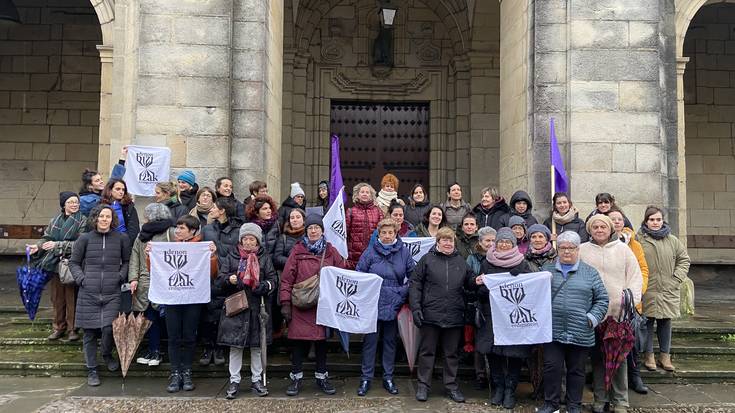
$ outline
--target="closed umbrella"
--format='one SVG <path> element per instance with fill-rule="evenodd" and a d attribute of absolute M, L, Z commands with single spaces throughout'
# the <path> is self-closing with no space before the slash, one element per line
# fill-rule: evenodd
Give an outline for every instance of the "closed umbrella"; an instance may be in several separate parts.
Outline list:
<path fill-rule="evenodd" d="M 128 314 L 120 314 L 112 323 L 113 334 L 121 366 L 122 376 L 126 377 L 127 372 L 139 345 L 148 329 L 152 323 L 144 317 L 143 313 L 139 313 L 137 316 L 132 313 Z"/>
<path fill-rule="evenodd" d="M 265 298 L 261 296 L 260 313 L 259 311 L 260 333 L 260 338 L 261 360 L 263 371 L 262 377 L 264 386 L 267 386 L 266 376 L 267 358 L 267 327 L 269 320 L 269 316 L 266 309 L 265 302 Z"/>
<path fill-rule="evenodd" d="M 631 321 L 632 314 L 629 313 L 636 310 L 633 304 L 632 293 L 628 290 L 624 290 L 621 308 L 621 316 L 619 321 L 612 317 L 608 317 L 602 322 L 598 328 L 601 335 L 602 349 L 604 355 L 605 371 L 604 378 L 606 390 L 610 389 L 612 378 L 621 364 L 625 362 L 628 354 L 632 348 L 635 342 L 635 336 Z"/>
<path fill-rule="evenodd" d="M 410 371 L 413 371 L 418 351 L 419 339 L 418 341 L 419 329 L 414 325 L 412 313 L 408 305 L 404 304 L 397 315 L 397 322 L 399 334 L 403 342 Z"/>
<path fill-rule="evenodd" d="M 43 289 L 49 278 L 47 273 L 40 268 L 31 267 L 30 260 L 30 248 L 26 247 L 26 265 L 16 268 L 16 278 L 21 299 L 26 310 L 30 320 L 34 320 L 39 306 Z"/>

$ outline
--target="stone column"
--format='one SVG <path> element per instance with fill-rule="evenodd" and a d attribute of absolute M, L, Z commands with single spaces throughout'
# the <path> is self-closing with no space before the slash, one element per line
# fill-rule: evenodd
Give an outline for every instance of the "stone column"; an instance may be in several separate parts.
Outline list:
<path fill-rule="evenodd" d="M 676 206 L 678 231 L 676 232 L 681 242 L 687 245 L 687 185 L 686 162 L 686 145 L 685 120 L 684 81 L 683 77 L 690 57 L 678 57 L 676 63 L 677 107 L 677 127 L 678 153 L 678 205 Z M 673 205 L 670 210 L 674 208 Z"/>
<path fill-rule="evenodd" d="M 112 107 L 113 48 L 108 45 L 97 45 L 100 54 L 101 70 L 100 99 L 99 138 L 98 163 L 97 169 L 107 176 L 111 169 L 111 165 L 116 161 L 119 150 L 111 150 L 111 146 L 115 146 L 119 148 L 117 139 L 113 138 L 112 131 L 111 117 Z M 112 145 L 114 139 L 116 145 Z"/>

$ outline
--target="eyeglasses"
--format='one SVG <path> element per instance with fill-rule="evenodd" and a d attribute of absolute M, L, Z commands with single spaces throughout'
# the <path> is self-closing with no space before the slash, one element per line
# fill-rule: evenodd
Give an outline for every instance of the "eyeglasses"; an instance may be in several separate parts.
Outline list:
<path fill-rule="evenodd" d="M 577 247 L 560 247 L 559 246 L 558 251 L 564 253 L 569 253 L 573 252 L 579 248 Z"/>
<path fill-rule="evenodd" d="M 66 205 L 78 205 L 81 203 L 78 201 L 72 201 L 70 200 L 65 202 Z"/>
<path fill-rule="evenodd" d="M 499 244 L 510 244 L 514 243 L 510 240 L 507 240 L 503 239 L 501 240 L 497 240 L 496 243 Z"/>

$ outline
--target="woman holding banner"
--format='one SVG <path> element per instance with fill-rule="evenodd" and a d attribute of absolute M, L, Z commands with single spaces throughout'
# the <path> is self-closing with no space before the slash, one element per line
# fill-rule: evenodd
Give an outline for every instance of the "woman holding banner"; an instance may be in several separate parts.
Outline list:
<path fill-rule="evenodd" d="M 226 393 L 226 399 L 234 399 L 239 391 L 244 348 L 250 348 L 251 391 L 259 397 L 268 396 L 268 391 L 264 383 L 261 344 L 261 324 L 259 318 L 261 301 L 276 289 L 276 273 L 269 255 L 263 246 L 263 234 L 261 228 L 253 223 L 244 223 L 239 230 L 240 242 L 236 250 L 230 250 L 222 260 L 219 273 L 215 283 L 215 290 L 225 296 L 230 296 L 244 290 L 248 304 L 245 310 L 229 317 L 224 311 L 219 322 L 217 344 L 230 347 L 229 358 L 230 381 Z M 266 334 L 267 344 L 271 344 L 272 337 L 271 324 L 269 321 L 266 325 Z M 267 297 L 264 301 L 266 311 L 270 319 L 271 303 Z"/>
<path fill-rule="evenodd" d="M 393 376 L 398 328 L 396 319 L 398 311 L 408 297 L 408 286 L 406 282 L 415 266 L 411 253 L 397 236 L 400 229 L 399 224 L 390 218 L 382 220 L 378 225 L 378 240 L 367 249 L 358 262 L 356 271 L 376 274 L 383 278 L 378 305 L 378 314 L 377 329 L 375 333 L 366 334 L 363 339 L 362 356 L 362 369 L 361 381 L 357 391 L 358 396 L 365 396 L 369 390 L 375 367 L 375 357 L 378 345 L 378 339 L 382 330 L 382 349 L 383 387 L 392 395 L 398 394 L 398 390 L 393 380 Z"/>
<path fill-rule="evenodd" d="M 594 327 L 601 323 L 607 311 L 608 303 L 607 292 L 597 270 L 591 266 L 579 260 L 580 237 L 576 231 L 566 231 L 559 235 L 557 242 L 559 257 L 554 261 L 543 266 L 542 270 L 552 272 L 552 342 L 543 345 L 544 363 L 543 378 L 545 403 L 538 413 L 551 413 L 559 411 L 563 373 L 566 367 L 566 394 L 567 412 L 572 413 L 581 413 L 581 404 L 585 379 L 585 364 L 589 350 L 595 343 Z"/>
<path fill-rule="evenodd" d="M 411 278 L 410 285 L 409 301 L 414 323 L 420 330 L 420 345 L 418 353 L 418 369 L 417 374 L 418 384 L 416 399 L 423 402 L 427 400 L 431 382 L 437 346 L 440 342 L 444 354 L 443 381 L 448 395 L 454 402 L 463 403 L 465 399 L 459 388 L 456 380 L 459 362 L 458 353 L 465 323 L 465 288 L 474 290 L 474 275 L 455 247 L 456 237 L 455 231 L 450 227 L 442 227 L 436 234 L 436 245 L 420 259 Z"/>
<path fill-rule="evenodd" d="M 282 273 L 279 293 L 281 302 L 281 312 L 288 325 L 288 338 L 293 342 L 291 382 L 286 391 L 287 396 L 297 396 L 303 386 L 303 361 L 309 351 L 310 346 L 314 342 L 316 359 L 316 369 L 315 376 L 317 384 L 324 393 L 331 395 L 336 393 L 336 388 L 328 381 L 326 332 L 324 327 L 316 324 L 316 302 L 311 306 L 302 305 L 298 307 L 292 304 L 293 295 L 305 290 L 307 284 L 316 277 L 318 289 L 318 276 L 322 267 L 331 266 L 345 268 L 345 262 L 338 252 L 323 236 L 324 226 L 321 216 L 312 214 L 306 218 L 306 235 L 293 248 Z"/>
<path fill-rule="evenodd" d="M 635 256 L 628 246 L 620 241 L 614 234 L 613 225 L 609 217 L 600 213 L 589 218 L 587 222 L 587 230 L 591 237 L 589 241 L 580 245 L 580 259 L 595 268 L 599 273 L 608 293 L 609 301 L 608 311 L 605 318 L 610 317 L 617 319 L 621 313 L 622 297 L 623 290 L 630 289 L 635 303 L 641 302 L 642 278 L 640 267 Z M 606 391 L 604 380 L 606 366 L 598 334 L 597 341 L 591 355 L 593 368 L 594 390 L 593 412 L 603 412 L 606 404 L 610 403 L 615 412 L 625 412 L 629 406 L 628 397 L 627 366 L 623 364 L 617 368 L 612 378 L 612 387 Z"/>
<path fill-rule="evenodd" d="M 514 409 L 516 402 L 515 393 L 524 359 L 530 355 L 531 345 L 494 345 L 494 339 L 491 310 L 489 299 L 489 291 L 484 284 L 482 274 L 474 279 L 479 287 L 477 292 L 480 311 L 479 324 L 476 338 L 478 351 L 488 355 L 491 376 L 492 388 L 490 403 L 497 406 L 501 405 L 507 409 Z M 514 232 L 510 228 L 505 227 L 498 229 L 495 241 L 486 254 L 486 258 L 481 265 L 481 274 L 509 273 L 514 276 L 521 274 L 534 272 L 533 268 L 518 249 Z"/>

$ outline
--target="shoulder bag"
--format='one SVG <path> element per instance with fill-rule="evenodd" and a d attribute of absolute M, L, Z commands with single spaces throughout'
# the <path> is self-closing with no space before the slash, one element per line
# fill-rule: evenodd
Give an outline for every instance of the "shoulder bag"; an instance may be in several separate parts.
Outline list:
<path fill-rule="evenodd" d="M 313 308 L 318 304 L 319 292 L 319 273 L 323 264 L 326 251 L 326 247 L 322 255 L 317 273 L 306 279 L 293 285 L 292 291 L 291 293 L 292 305 L 300 309 L 305 310 Z"/>
<path fill-rule="evenodd" d="M 69 267 L 69 260 L 66 258 L 62 258 L 59 262 L 57 270 L 60 278 L 60 282 L 63 284 L 74 284 L 75 281 Z"/>
<path fill-rule="evenodd" d="M 227 317 L 231 317 L 241 313 L 248 309 L 248 301 L 247 296 L 244 290 L 242 290 L 229 296 L 225 300 L 225 313 Z"/>

